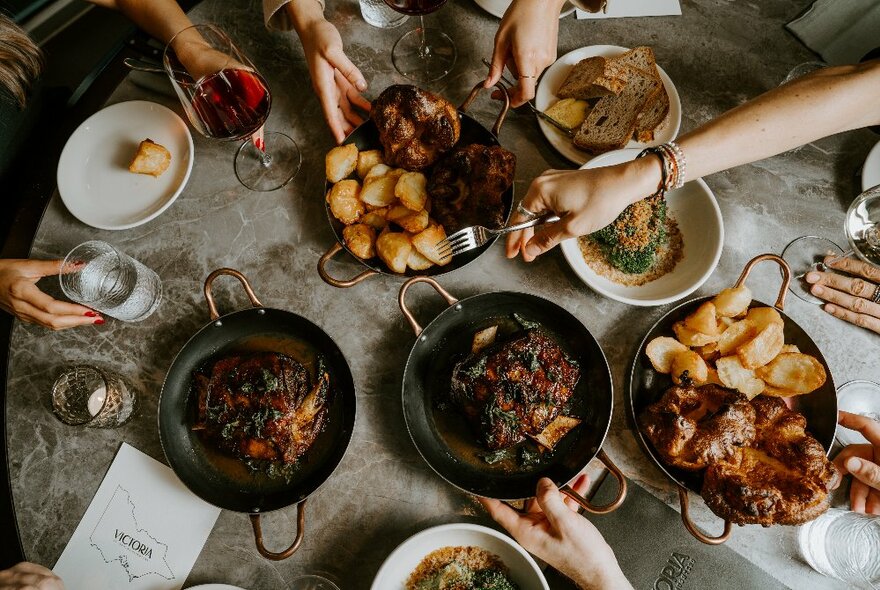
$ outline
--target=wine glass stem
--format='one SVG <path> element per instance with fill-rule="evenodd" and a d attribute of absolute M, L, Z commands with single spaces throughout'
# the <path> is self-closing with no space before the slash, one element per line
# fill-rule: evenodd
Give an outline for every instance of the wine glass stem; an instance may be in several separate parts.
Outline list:
<path fill-rule="evenodd" d="M 419 15 L 420 23 L 420 35 L 421 41 L 419 51 L 419 56 L 423 59 L 427 58 L 430 53 L 430 48 L 427 43 L 426 32 L 424 21 L 424 15 Z"/>
<path fill-rule="evenodd" d="M 851 248 L 842 254 L 835 257 L 828 261 L 827 263 L 823 261 L 818 264 L 819 270 L 823 271 L 827 271 L 829 265 L 836 263 L 855 253 Z"/>

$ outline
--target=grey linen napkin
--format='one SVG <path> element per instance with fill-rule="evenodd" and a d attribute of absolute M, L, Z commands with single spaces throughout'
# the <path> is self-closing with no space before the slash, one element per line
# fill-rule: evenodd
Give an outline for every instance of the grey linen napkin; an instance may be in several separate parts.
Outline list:
<path fill-rule="evenodd" d="M 880 0 L 817 0 L 807 11 L 787 25 L 788 30 L 809 48 L 819 54 L 828 64 L 835 65 L 856 63 L 868 52 L 880 46 Z"/>

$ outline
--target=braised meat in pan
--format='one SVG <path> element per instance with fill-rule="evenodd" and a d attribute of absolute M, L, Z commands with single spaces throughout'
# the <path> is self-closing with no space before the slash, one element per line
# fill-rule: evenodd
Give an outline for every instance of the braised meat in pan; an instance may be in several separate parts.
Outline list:
<path fill-rule="evenodd" d="M 556 418 L 573 393 L 580 376 L 578 364 L 568 358 L 558 343 L 540 329 L 532 328 L 515 334 L 508 340 L 493 344 L 457 363 L 452 372 L 451 401 L 468 419 L 483 444 L 490 450 L 502 449 L 523 441 L 528 436 L 537 436 Z"/>
<path fill-rule="evenodd" d="M 435 166 L 429 179 L 428 190 L 433 206 L 432 215 L 451 233 L 465 227 L 480 225 L 491 228 L 501 228 L 504 223 L 505 208 L 502 197 L 514 180 L 516 161 L 515 155 L 502 147 L 471 144 L 454 150 Z"/>
<path fill-rule="evenodd" d="M 329 385 L 329 375 L 319 366 L 317 382 L 313 384 L 306 368 L 296 360 L 283 354 L 266 352 L 249 355 L 232 355 L 218 360 L 204 373 L 195 373 L 194 378 L 198 417 L 193 429 L 204 430 L 209 438 L 222 450 L 242 459 L 293 464 L 309 449 L 324 426 L 326 420 Z"/>

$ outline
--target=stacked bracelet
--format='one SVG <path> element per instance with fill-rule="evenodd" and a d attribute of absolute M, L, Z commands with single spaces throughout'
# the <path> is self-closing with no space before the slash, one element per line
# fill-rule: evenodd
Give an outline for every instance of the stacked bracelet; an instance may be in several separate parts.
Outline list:
<path fill-rule="evenodd" d="M 685 181 L 686 171 L 686 159 L 682 150 L 673 140 L 669 142 L 655 147 L 648 148 L 639 153 L 637 157 L 643 157 L 650 154 L 655 154 L 660 158 L 661 162 L 662 178 L 656 194 L 664 194 L 668 191 L 682 187 Z"/>

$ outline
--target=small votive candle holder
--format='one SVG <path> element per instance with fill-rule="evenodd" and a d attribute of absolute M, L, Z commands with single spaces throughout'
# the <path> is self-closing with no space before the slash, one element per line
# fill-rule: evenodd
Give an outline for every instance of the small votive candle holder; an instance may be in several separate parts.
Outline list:
<path fill-rule="evenodd" d="M 114 373 L 89 365 L 77 365 L 64 370 L 54 383 L 52 390 L 53 411 L 56 417 L 66 424 L 99 428 L 114 428 L 122 425 L 129 420 L 135 409 L 135 395 L 122 377 Z"/>

